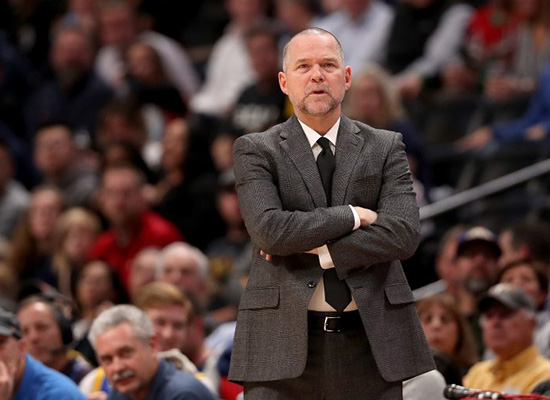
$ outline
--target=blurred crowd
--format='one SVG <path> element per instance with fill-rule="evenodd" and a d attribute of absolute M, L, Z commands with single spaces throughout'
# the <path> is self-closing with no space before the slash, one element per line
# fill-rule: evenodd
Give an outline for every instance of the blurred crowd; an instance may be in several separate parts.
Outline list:
<path fill-rule="evenodd" d="M 162 355 L 158 365 L 170 377 L 172 363 L 201 381 L 215 397 L 234 400 L 242 389 L 226 379 L 238 303 L 247 279 L 252 247 L 239 210 L 232 167 L 232 144 L 238 136 L 264 130 L 292 116 L 292 105 L 278 87 L 282 48 L 294 34 L 313 25 L 333 32 L 340 41 L 353 78 L 343 106 L 345 115 L 375 127 L 402 132 L 420 207 L 546 158 L 550 133 L 550 0 L 208 0 L 196 2 L 169 0 L 0 0 L 0 305 L 7 313 L 0 328 L 15 326 L 8 311 L 14 312 L 20 325 L 13 339 L 24 343 L 24 353 L 71 378 L 89 399 L 103 399 L 112 388 L 113 370 L 95 353 L 116 320 L 134 328 L 145 314 L 158 338 L 150 350 Z M 413 288 L 440 279 L 417 292 L 418 310 L 440 370 L 448 382 L 460 383 L 470 367 L 482 359 L 496 361 L 473 375 L 488 376 L 501 367 L 501 378 L 533 358 L 539 364 L 515 382 L 463 381 L 471 385 L 526 391 L 550 376 L 550 321 L 546 302 L 550 256 L 550 228 L 540 221 L 548 216 L 546 181 L 542 180 L 500 196 L 484 199 L 423 224 L 423 243 L 404 269 Z M 519 352 L 502 351 L 502 331 L 524 331 Z M 95 334 L 88 336 L 98 315 L 113 309 Z M 516 328 L 493 325 L 522 314 Z M 499 282 L 523 287 L 519 294 L 509 287 L 489 289 Z M 511 367 L 507 361 L 521 353 L 524 358 Z M 134 308 L 118 310 L 117 305 L 134 304 Z M 438 331 L 446 323 L 452 331 Z"/>

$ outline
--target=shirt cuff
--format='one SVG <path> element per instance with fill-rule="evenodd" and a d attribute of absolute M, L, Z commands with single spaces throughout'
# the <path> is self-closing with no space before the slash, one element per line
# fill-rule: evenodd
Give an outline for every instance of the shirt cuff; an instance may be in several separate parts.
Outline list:
<path fill-rule="evenodd" d="M 334 268 L 334 264 L 328 248 L 327 245 L 324 245 L 318 248 L 318 256 L 321 268 L 323 269 L 327 269 Z"/>
<path fill-rule="evenodd" d="M 354 225 L 353 229 L 354 231 L 358 229 L 361 225 L 360 222 L 360 218 L 357 212 L 354 208 L 353 206 L 349 205 L 353 213 L 354 217 Z"/>

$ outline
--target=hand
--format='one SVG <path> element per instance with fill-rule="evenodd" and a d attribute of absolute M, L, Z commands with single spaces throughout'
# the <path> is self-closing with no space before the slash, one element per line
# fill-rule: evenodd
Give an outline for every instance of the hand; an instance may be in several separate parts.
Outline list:
<path fill-rule="evenodd" d="M 90 400 L 106 400 L 108 397 L 107 393 L 99 391 L 97 392 L 95 392 L 88 394 L 87 399 Z"/>
<path fill-rule="evenodd" d="M 405 99 L 416 99 L 422 90 L 423 86 L 423 82 L 422 77 L 416 74 L 412 73 L 401 78 L 397 79 L 396 84 L 397 90 L 401 97 Z"/>
<path fill-rule="evenodd" d="M 485 88 L 485 93 L 488 98 L 494 101 L 499 102 L 503 102 L 508 100 L 512 97 L 515 92 L 516 83 L 514 79 L 507 77 L 493 77 L 488 79 Z"/>
<path fill-rule="evenodd" d="M 260 250 L 260 255 L 266 259 L 266 261 L 270 261 L 272 258 L 272 256 L 264 251 L 262 250 Z"/>
<path fill-rule="evenodd" d="M 9 366 L 1 360 L 0 363 L 0 400 L 9 400 L 12 398 L 14 385 L 15 375 L 15 366 Z"/>
<path fill-rule="evenodd" d="M 460 151 L 467 151 L 479 149 L 485 146 L 489 142 L 492 137 L 492 130 L 488 127 L 483 127 L 476 130 L 455 142 L 456 148 Z"/>
<path fill-rule="evenodd" d="M 375 222 L 378 216 L 378 214 L 372 210 L 357 206 L 354 206 L 354 208 L 358 215 L 359 215 L 360 221 L 361 226 L 366 226 L 370 225 Z"/>
<path fill-rule="evenodd" d="M 543 139 L 547 136 L 547 132 L 546 128 L 542 125 L 535 125 L 530 127 L 526 130 L 525 135 L 526 139 L 532 141 L 539 141 Z"/>

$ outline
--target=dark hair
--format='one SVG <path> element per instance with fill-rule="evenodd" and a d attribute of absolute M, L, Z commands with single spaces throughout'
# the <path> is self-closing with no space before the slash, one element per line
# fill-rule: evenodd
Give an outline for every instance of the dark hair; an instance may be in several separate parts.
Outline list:
<path fill-rule="evenodd" d="M 521 221 L 503 230 L 503 232 L 509 231 L 512 236 L 512 245 L 514 249 L 518 249 L 520 246 L 524 245 L 529 248 L 529 257 L 530 259 L 546 263 L 550 263 L 550 226 L 546 223 L 538 221 Z"/>
<path fill-rule="evenodd" d="M 279 41 L 281 36 L 279 31 L 275 25 L 271 21 L 267 20 L 261 20 L 254 24 L 246 30 L 245 34 L 245 38 L 246 42 L 257 36 L 270 36 L 274 48 L 278 49 Z"/>
<path fill-rule="evenodd" d="M 114 298 L 112 300 L 115 305 L 129 303 L 129 297 L 127 292 L 122 281 L 118 272 L 110 265 L 106 261 L 100 260 L 91 260 L 84 265 L 81 269 L 79 269 L 75 277 L 72 288 L 73 297 L 76 301 L 77 297 L 76 294 L 77 284 L 80 280 L 85 270 L 87 265 L 98 262 L 105 265 L 106 269 L 108 272 L 108 276 L 112 286 L 114 294 Z M 75 306 L 80 307 L 77 302 Z"/>
<path fill-rule="evenodd" d="M 543 263 L 530 259 L 520 259 L 509 263 L 502 267 L 499 271 L 497 282 L 501 282 L 504 274 L 510 270 L 520 266 L 526 266 L 532 269 L 540 286 L 540 290 L 544 292 L 548 291 L 549 278 L 548 275 L 548 264 Z M 536 307 L 539 307 L 538 303 Z"/>
<path fill-rule="evenodd" d="M 38 125 L 36 129 L 36 133 L 37 133 L 43 130 L 52 128 L 57 127 L 62 127 L 66 129 L 70 134 L 71 137 L 75 136 L 74 135 L 74 126 L 66 120 L 62 119 L 51 119 L 44 121 Z"/>

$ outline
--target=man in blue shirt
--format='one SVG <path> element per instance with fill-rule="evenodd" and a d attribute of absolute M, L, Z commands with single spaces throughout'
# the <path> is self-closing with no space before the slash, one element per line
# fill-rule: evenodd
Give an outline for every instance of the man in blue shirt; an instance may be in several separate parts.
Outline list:
<path fill-rule="evenodd" d="M 525 112 L 520 118 L 515 120 L 496 123 L 490 126 L 481 127 L 458 141 L 457 145 L 460 150 L 473 150 L 480 149 L 493 139 L 498 143 L 505 144 L 511 144 L 528 141 L 548 141 L 550 132 L 550 65 L 541 73 L 537 90 L 530 99 L 529 106 Z"/>
<path fill-rule="evenodd" d="M 179 371 L 166 361 L 159 361 L 154 350 L 156 338 L 152 323 L 143 311 L 134 306 L 126 305 L 121 305 L 110 308 L 99 315 L 94 321 L 90 329 L 89 338 L 96 351 L 97 357 L 104 369 L 107 377 L 113 389 L 107 400 L 216 400 L 210 391 L 198 380 L 190 374 Z"/>
<path fill-rule="evenodd" d="M 25 344 L 21 339 L 21 330 L 14 314 L 0 307 L 0 400 L 25 400 L 29 399 L 38 400 L 85 400 L 85 396 L 81 393 L 76 385 L 68 378 L 60 373 L 45 366 L 27 354 Z"/>

